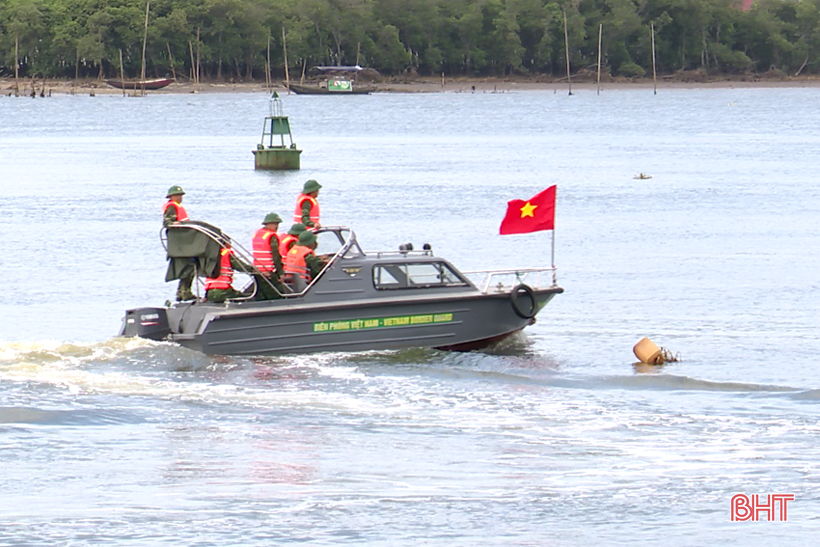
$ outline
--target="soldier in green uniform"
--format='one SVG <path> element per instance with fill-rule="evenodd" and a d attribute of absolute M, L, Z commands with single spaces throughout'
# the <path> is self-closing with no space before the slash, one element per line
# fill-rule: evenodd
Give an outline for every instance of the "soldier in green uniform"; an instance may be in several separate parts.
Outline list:
<path fill-rule="evenodd" d="M 163 210 L 163 226 L 166 228 L 172 224 L 189 220 L 186 210 L 182 205 L 183 197 L 185 193 L 180 185 L 175 185 L 169 188 L 166 196 L 168 200 L 165 204 Z M 194 277 L 194 272 L 192 268 L 190 274 L 180 278 L 177 290 L 176 299 L 178 301 L 194 300 L 196 298 L 191 289 Z"/>
<path fill-rule="evenodd" d="M 235 255 L 230 245 L 221 249 L 221 263 L 219 276 L 215 278 L 207 278 L 205 281 L 205 297 L 208 302 L 217 303 L 223 303 L 225 300 L 245 296 L 242 292 L 234 289 L 232 285 L 233 279 L 233 271 L 239 271 L 247 273 L 251 272 L 252 268 L 237 257 Z"/>
<path fill-rule="evenodd" d="M 323 269 L 328 262 L 319 257 L 314 253 L 309 253 L 304 258 L 306 264 L 310 271 L 311 279 L 315 278 Z M 317 239 L 315 234 L 309 231 L 304 231 L 299 236 L 299 245 L 303 245 L 303 242 L 307 242 L 308 246 L 315 251 L 317 244 Z"/>
<path fill-rule="evenodd" d="M 327 263 L 313 253 L 317 246 L 317 241 L 316 236 L 313 232 L 305 231 L 299 235 L 298 243 L 289 251 L 285 266 L 285 272 L 295 276 L 299 276 L 306 282 L 308 282 L 316 277 L 322 270 Z"/>
<path fill-rule="evenodd" d="M 283 284 L 281 277 L 284 271 L 282 258 L 280 254 L 280 240 L 277 232 L 279 225 L 282 221 L 281 217 L 275 213 L 270 213 L 264 218 L 262 227 L 253 235 L 252 244 L 254 265 L 261 273 L 254 274 L 257 289 L 256 300 L 270 300 L 282 298 L 282 294 L 287 290 Z"/>
<path fill-rule="evenodd" d="M 320 220 L 320 207 L 317 199 L 319 191 L 322 187 L 316 180 L 311 179 L 306 181 L 303 187 L 302 193 L 298 196 L 293 218 L 293 223 L 302 223 L 307 229 L 317 229 L 321 227 Z"/>

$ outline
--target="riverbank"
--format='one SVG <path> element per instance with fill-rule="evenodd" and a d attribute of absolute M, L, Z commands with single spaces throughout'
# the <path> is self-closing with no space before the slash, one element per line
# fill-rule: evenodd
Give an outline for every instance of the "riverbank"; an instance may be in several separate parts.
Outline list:
<path fill-rule="evenodd" d="M 377 92 L 398 93 L 472 93 L 532 91 L 568 92 L 570 85 L 565 78 L 534 77 L 530 78 L 475 78 L 395 77 L 367 83 L 376 87 Z M 758 75 L 708 77 L 696 72 L 660 77 L 656 82 L 649 78 L 608 78 L 600 83 L 601 90 L 644 88 L 674 89 L 775 87 L 820 87 L 820 76 L 791 77 Z M 134 91 L 123 91 L 96 79 L 71 80 L 49 79 L 20 79 L 16 84 L 14 78 L 1 78 L 0 83 L 0 96 L 44 97 L 63 94 L 76 95 L 135 95 Z M 176 82 L 160 90 L 145 92 L 149 94 L 226 93 L 266 93 L 270 91 L 288 92 L 284 81 L 276 81 L 272 88 L 267 88 L 263 82 L 210 82 L 197 85 L 190 82 Z M 588 74 L 574 75 L 571 84 L 572 90 L 598 90 L 599 84 Z"/>

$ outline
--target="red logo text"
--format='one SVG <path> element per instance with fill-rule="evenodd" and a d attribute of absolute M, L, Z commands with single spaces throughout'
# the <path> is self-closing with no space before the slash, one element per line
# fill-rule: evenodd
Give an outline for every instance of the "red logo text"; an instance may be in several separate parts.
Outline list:
<path fill-rule="evenodd" d="M 796 500 L 794 494 L 772 494 L 764 496 L 754 495 L 748 496 L 744 494 L 736 494 L 731 499 L 731 521 L 756 521 L 761 520 L 761 515 L 765 515 L 766 519 L 771 522 L 776 520 L 783 521 L 787 521 L 787 502 Z"/>

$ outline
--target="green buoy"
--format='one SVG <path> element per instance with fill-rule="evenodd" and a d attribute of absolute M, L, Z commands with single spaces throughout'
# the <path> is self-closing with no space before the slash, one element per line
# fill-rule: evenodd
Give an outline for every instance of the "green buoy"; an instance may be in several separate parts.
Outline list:
<path fill-rule="evenodd" d="M 283 115 L 282 103 L 275 91 L 270 99 L 270 116 L 265 118 L 261 142 L 257 145 L 257 149 L 252 151 L 255 157 L 255 169 L 276 170 L 299 170 L 301 150 L 297 149 L 292 137 L 288 118 Z M 285 141 L 285 135 L 289 140 L 289 146 Z M 273 142 L 278 135 L 277 143 Z"/>

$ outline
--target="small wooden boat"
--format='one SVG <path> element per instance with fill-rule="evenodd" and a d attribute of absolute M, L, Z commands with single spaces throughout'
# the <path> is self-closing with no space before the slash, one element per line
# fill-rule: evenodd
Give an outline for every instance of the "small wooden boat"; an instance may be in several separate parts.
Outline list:
<path fill-rule="evenodd" d="M 324 66 L 314 67 L 309 71 L 314 75 L 318 75 L 320 79 L 316 83 L 307 85 L 297 84 L 289 84 L 289 89 L 298 94 L 327 95 L 334 95 L 369 94 L 377 90 L 374 85 L 361 85 L 356 81 L 357 75 L 367 74 L 369 78 L 378 77 L 378 72 L 372 69 L 365 69 L 357 65 L 355 66 Z"/>
<path fill-rule="evenodd" d="M 332 95 L 369 94 L 376 90 L 374 86 L 354 86 L 352 81 L 344 80 L 329 80 L 320 82 L 316 85 L 308 85 L 290 84 L 289 89 L 297 94 L 326 95 Z"/>
<path fill-rule="evenodd" d="M 138 90 L 142 89 L 151 90 L 157 90 L 167 86 L 175 81 L 173 78 L 155 78 L 157 79 L 135 80 L 128 80 L 114 79 L 106 80 L 107 84 L 118 89 Z"/>

